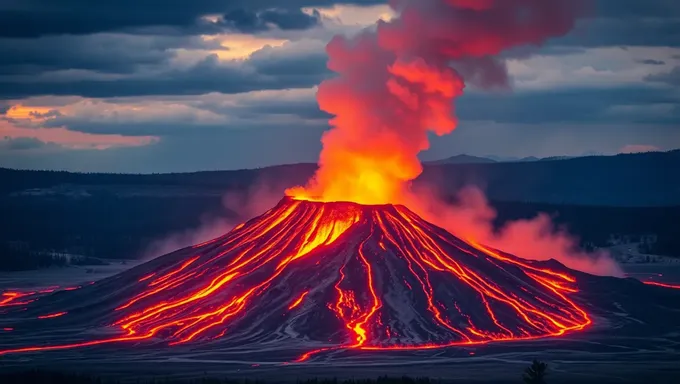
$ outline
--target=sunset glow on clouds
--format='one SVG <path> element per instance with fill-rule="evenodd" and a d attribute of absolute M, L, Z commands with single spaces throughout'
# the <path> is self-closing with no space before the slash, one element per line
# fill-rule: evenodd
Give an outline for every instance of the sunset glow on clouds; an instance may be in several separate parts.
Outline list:
<path fill-rule="evenodd" d="M 182 170 L 240 168 L 285 162 L 312 161 L 318 156 L 319 139 L 329 116 L 319 110 L 315 98 L 316 86 L 331 74 L 326 67 L 325 45 L 336 33 L 355 34 L 373 26 L 378 19 L 389 20 L 394 14 L 385 1 L 367 0 L 360 6 L 329 0 L 301 0 L 285 5 L 268 1 L 219 3 L 208 0 L 195 0 L 182 6 L 168 3 L 164 13 L 127 17 L 133 9 L 97 21 L 89 17 L 102 6 L 115 12 L 118 6 L 87 2 L 68 11 L 69 23 L 39 18 L 43 0 L 31 0 L 22 11 L 37 21 L 32 25 L 6 25 L 0 28 L 0 49 L 9 53 L 0 57 L 0 165 L 21 166 L 23 157 L 30 148 L 32 166 L 75 169 L 74 164 L 96 163 L 107 171 L 141 171 L 140 159 L 159 166 L 145 171 L 178 169 L 173 152 L 186 152 Z M 616 153 L 641 148 L 673 149 L 680 146 L 680 76 L 680 32 L 671 17 L 671 3 L 657 0 L 643 12 L 624 1 L 598 0 L 598 15 L 582 20 L 570 35 L 550 41 L 548 45 L 510 51 L 503 57 L 514 88 L 512 92 L 479 91 L 472 80 L 456 106 L 462 124 L 452 135 L 434 140 L 425 158 L 442 158 L 458 153 L 530 156 L 577 155 L 586 152 Z M 126 155 L 119 158 L 110 154 L 125 148 Z M 501 147 L 488 137 L 503 138 Z M 216 154 L 206 155 L 206 148 L 215 148 Z M 72 160 L 76 150 L 82 161 Z M 9 11 L 0 4 L 0 15 Z"/>
<path fill-rule="evenodd" d="M 24 128 L 16 126 L 6 121 L 0 121 L 0 140 L 7 141 L 18 139 L 34 139 L 45 144 L 54 144 L 69 149 L 91 149 L 104 150 L 119 147 L 133 147 L 150 145 L 158 141 L 158 138 L 147 136 L 125 136 L 117 134 L 93 134 L 71 131 L 62 127 L 50 128 Z M 0 141 L 0 149 L 2 146 L 2 141 Z"/>

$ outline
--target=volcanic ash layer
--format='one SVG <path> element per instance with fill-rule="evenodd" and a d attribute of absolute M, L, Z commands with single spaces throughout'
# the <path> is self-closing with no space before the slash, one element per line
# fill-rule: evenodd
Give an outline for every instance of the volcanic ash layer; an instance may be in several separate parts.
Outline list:
<path fill-rule="evenodd" d="M 177 345 L 219 340 L 227 345 L 259 345 L 292 339 L 318 346 L 317 352 L 333 348 L 388 349 L 419 349 L 561 335 L 590 325 L 589 316 L 569 297 L 576 292 L 575 279 L 562 267 L 558 271 L 460 239 L 418 217 L 404 206 L 389 205 L 367 206 L 343 202 L 325 203 L 284 199 L 274 208 L 217 239 L 158 258 L 131 270 L 79 290 L 43 297 L 22 310 L 21 318 L 48 313 L 64 314 L 39 324 L 43 334 L 53 327 L 60 336 L 49 344 L 4 346 L 2 354 L 79 347 L 114 342 L 126 342 L 138 345 Z M 315 352 L 312 347 L 301 359 L 309 358 Z"/>

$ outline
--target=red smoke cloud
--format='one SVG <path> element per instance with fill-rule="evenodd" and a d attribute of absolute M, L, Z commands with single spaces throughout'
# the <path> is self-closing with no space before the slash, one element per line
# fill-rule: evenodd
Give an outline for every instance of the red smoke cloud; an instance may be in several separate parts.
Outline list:
<path fill-rule="evenodd" d="M 366 31 L 352 38 L 337 36 L 326 46 L 329 57 L 328 67 L 338 75 L 323 82 L 319 87 L 317 97 L 321 109 L 335 116 L 330 122 L 332 129 L 324 135 L 318 172 L 306 187 L 290 190 L 289 194 L 301 198 L 328 201 L 347 200 L 367 204 L 393 203 L 403 201 L 406 184 L 423 171 L 416 155 L 429 147 L 427 132 L 443 135 L 449 133 L 457 127 L 453 101 L 464 92 L 466 78 L 483 87 L 508 86 L 506 66 L 494 57 L 507 49 L 522 45 L 542 43 L 549 38 L 565 34 L 573 27 L 575 20 L 583 11 L 582 0 L 394 0 L 389 3 L 399 16 L 388 22 L 379 21 L 376 30 Z"/>
<path fill-rule="evenodd" d="M 480 191 L 471 189 L 463 192 L 458 206 L 448 206 L 432 195 L 408 192 L 408 183 L 423 171 L 416 155 L 429 147 L 427 133 L 448 134 L 457 127 L 453 101 L 463 93 L 466 81 L 483 88 L 509 88 L 507 68 L 497 55 L 516 46 L 543 44 L 549 38 L 564 35 L 572 29 L 577 18 L 584 13 L 587 0 L 391 0 L 390 5 L 399 16 L 388 22 L 379 21 L 376 29 L 363 32 L 356 37 L 335 36 L 327 46 L 328 67 L 338 75 L 319 85 L 317 97 L 321 109 L 335 116 L 330 122 L 332 128 L 324 136 L 318 171 L 306 187 L 297 187 L 287 192 L 297 198 L 326 201 L 353 201 L 365 204 L 404 203 L 429 220 L 461 236 L 531 259 L 555 258 L 570 267 L 592 273 L 618 275 L 622 272 L 606 254 L 590 255 L 582 253 L 573 239 L 565 233 L 555 229 L 547 216 L 511 223 L 497 233 L 491 224 L 495 214 Z"/>
<path fill-rule="evenodd" d="M 493 222 L 496 217 L 496 212 L 489 204 L 483 192 L 475 187 L 468 187 L 459 192 L 457 204 L 444 204 L 437 194 L 424 188 L 414 192 L 410 199 L 410 208 L 427 220 L 442 227 L 461 238 L 474 241 L 531 260 L 543 260 L 555 259 L 570 268 L 592 274 L 623 277 L 624 273 L 606 251 L 587 253 L 580 249 L 579 242 L 567 232 L 555 227 L 548 215 L 540 214 L 531 219 L 519 220 L 507 223 L 498 230 L 494 230 Z"/>

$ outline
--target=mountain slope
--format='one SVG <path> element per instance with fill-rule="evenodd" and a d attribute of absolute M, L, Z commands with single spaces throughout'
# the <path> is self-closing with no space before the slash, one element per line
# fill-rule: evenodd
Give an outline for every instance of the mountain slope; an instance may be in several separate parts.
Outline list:
<path fill-rule="evenodd" d="M 247 349 L 261 357 L 274 350 L 289 353 L 296 351 L 299 362 L 330 351 L 359 349 L 378 351 L 412 350 L 526 340 L 582 331 L 593 323 L 591 312 L 600 318 L 614 310 L 608 297 L 598 298 L 618 286 L 656 294 L 648 297 L 674 301 L 678 296 L 614 278 L 589 276 L 571 271 L 556 262 L 539 263 L 523 260 L 459 238 L 426 222 L 403 206 L 365 206 L 352 203 L 321 203 L 284 199 L 274 208 L 217 239 L 166 255 L 126 272 L 79 289 L 50 295 L 20 296 L 6 302 L 0 328 L 13 331 L 0 333 L 1 354 L 9 357 L 23 353 L 68 350 L 105 345 L 118 350 L 152 349 L 171 353 L 177 348 L 216 350 Z M 647 316 L 658 316 L 660 309 L 646 308 Z M 658 317 L 668 320 L 679 316 L 666 313 Z M 585 286 L 600 286 L 594 290 L 580 291 Z"/>

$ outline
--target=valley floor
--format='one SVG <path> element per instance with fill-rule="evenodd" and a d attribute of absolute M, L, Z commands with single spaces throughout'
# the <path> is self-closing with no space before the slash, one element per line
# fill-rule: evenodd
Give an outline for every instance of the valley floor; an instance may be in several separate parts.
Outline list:
<path fill-rule="evenodd" d="M 35 355 L 26 355 L 21 358 L 0 359 L 0 371 L 31 368 L 58 369 L 122 378 L 161 379 L 179 379 L 207 377 L 227 377 L 231 379 L 259 379 L 274 382 L 302 380 L 319 377 L 345 379 L 373 378 L 385 375 L 396 377 L 404 375 L 460 383 L 521 383 L 521 372 L 534 358 L 550 363 L 550 383 L 675 383 L 680 374 L 680 350 L 679 335 L 659 335 L 653 338 L 642 335 L 601 335 L 594 331 L 561 338 L 509 344 L 484 345 L 473 348 L 459 348 L 403 353 L 373 353 L 361 351 L 344 352 L 308 363 L 279 363 L 287 358 L 278 358 L 281 351 L 272 350 L 270 355 L 251 359 L 237 351 L 196 352 L 190 349 L 163 351 L 135 348 L 120 354 L 107 348 L 91 352 L 71 351 L 57 352 L 49 359 Z M 0 274 L 0 289 L 18 288 L 23 289 L 53 286 L 76 286 L 105 278 L 134 267 L 142 262 L 115 262 L 105 266 L 78 267 Z M 668 283 L 680 283 L 680 263 L 627 263 L 622 265 L 629 277 Z"/>

